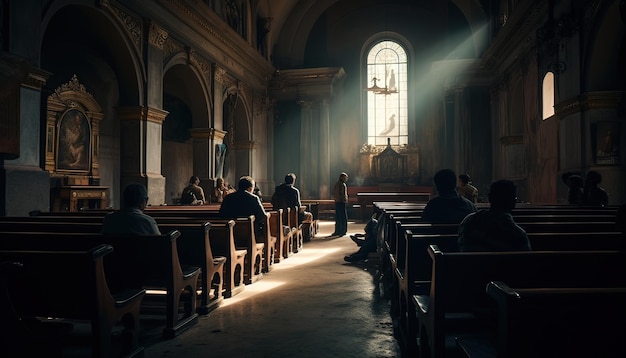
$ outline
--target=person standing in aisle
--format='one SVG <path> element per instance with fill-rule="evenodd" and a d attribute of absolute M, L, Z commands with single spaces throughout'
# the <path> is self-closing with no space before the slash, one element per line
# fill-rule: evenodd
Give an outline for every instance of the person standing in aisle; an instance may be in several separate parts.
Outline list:
<path fill-rule="evenodd" d="M 343 171 L 340 175 L 338 180 L 335 184 L 333 190 L 333 196 L 335 204 L 335 231 L 330 235 L 341 237 L 347 234 L 348 225 L 347 208 L 346 206 L 348 202 L 347 186 L 346 183 L 348 179 L 348 175 Z"/>

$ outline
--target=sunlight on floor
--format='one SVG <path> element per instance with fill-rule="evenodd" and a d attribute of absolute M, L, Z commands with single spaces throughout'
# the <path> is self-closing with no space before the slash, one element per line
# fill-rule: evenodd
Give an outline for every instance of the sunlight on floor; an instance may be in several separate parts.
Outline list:
<path fill-rule="evenodd" d="M 336 253 L 340 249 L 338 247 L 318 249 L 314 248 L 306 248 L 290 257 L 281 261 L 277 266 L 276 264 L 269 274 L 264 274 L 264 277 L 260 280 L 250 285 L 246 285 L 245 289 L 240 293 L 224 301 L 220 306 L 227 306 L 241 301 L 260 293 L 267 292 L 288 282 L 282 281 L 277 281 L 273 279 L 272 274 L 274 272 L 292 268 L 297 266 L 315 261 L 330 254 Z"/>

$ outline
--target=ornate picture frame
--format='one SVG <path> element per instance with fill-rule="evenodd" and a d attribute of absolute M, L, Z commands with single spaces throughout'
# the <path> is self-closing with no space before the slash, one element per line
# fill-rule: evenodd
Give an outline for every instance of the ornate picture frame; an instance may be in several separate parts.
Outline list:
<path fill-rule="evenodd" d="M 57 156 L 56 161 L 57 167 L 57 171 L 65 171 L 75 173 L 89 173 L 91 165 L 91 126 L 87 118 L 86 114 L 77 108 L 73 108 L 66 111 L 60 118 L 58 122 L 57 133 L 57 148 L 56 152 Z"/>
<path fill-rule="evenodd" d="M 592 144 L 594 161 L 596 165 L 620 165 L 620 148 L 621 128 L 619 122 L 611 121 L 601 121 L 593 124 L 592 127 Z"/>

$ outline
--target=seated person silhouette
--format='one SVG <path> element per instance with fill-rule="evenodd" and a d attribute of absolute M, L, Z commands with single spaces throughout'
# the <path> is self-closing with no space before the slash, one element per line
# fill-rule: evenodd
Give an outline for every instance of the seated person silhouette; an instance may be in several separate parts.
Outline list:
<path fill-rule="evenodd" d="M 154 218 L 148 215 L 143 212 L 147 204 L 148 200 L 146 187 L 142 184 L 138 183 L 127 185 L 123 192 L 123 208 L 118 211 L 109 213 L 104 217 L 102 229 L 102 234 L 107 235 L 122 235 L 126 234 L 143 235 L 159 235 L 161 234 Z"/>
<path fill-rule="evenodd" d="M 456 190 L 457 177 L 454 171 L 450 169 L 442 169 L 436 173 L 433 179 L 439 196 L 429 200 L 423 211 L 421 221 L 432 223 L 446 223 L 457 224 L 461 222 L 467 215 L 476 211 L 474 204 L 467 199 L 459 195 Z"/>
<path fill-rule="evenodd" d="M 460 251 L 531 251 L 531 246 L 525 231 L 515 223 L 511 213 L 516 204 L 517 198 L 517 189 L 514 183 L 508 180 L 499 180 L 491 184 L 489 195 L 490 208 L 480 210 L 467 216 L 459 226 L 458 246 Z"/>
<path fill-rule="evenodd" d="M 353 241 L 360 247 L 358 251 L 350 255 L 344 257 L 344 260 L 348 262 L 354 262 L 363 261 L 367 260 L 369 252 L 376 252 L 377 248 L 376 236 L 378 223 L 376 215 L 374 213 L 368 221 L 364 229 L 365 234 L 356 234 L 350 236 Z"/>

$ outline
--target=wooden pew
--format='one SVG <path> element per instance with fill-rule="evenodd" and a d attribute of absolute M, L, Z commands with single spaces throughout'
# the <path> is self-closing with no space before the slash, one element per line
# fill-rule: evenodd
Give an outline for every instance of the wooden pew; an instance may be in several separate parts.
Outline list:
<path fill-rule="evenodd" d="M 270 234 L 276 238 L 275 247 L 274 262 L 278 263 L 284 258 L 289 258 L 290 248 L 292 244 L 290 241 L 293 237 L 290 235 L 286 235 L 283 228 L 284 227 L 283 220 L 283 211 L 284 210 L 280 209 L 276 211 L 269 211 L 270 215 L 269 222 Z"/>
<path fill-rule="evenodd" d="M 200 205 L 196 206 L 150 206 L 145 209 L 145 213 L 155 218 L 158 223 L 167 220 L 167 222 L 174 222 L 180 219 L 180 222 L 192 220 L 203 220 L 211 222 L 217 220 L 224 220 L 219 213 L 219 205 Z M 274 248 L 277 237 L 271 234 L 270 230 L 264 230 L 264 234 L 256 238 L 258 244 L 264 243 L 263 258 L 269 259 L 256 260 L 262 263 L 261 271 L 266 272 L 271 271 L 274 261 Z M 260 272 L 251 274 L 250 279 L 247 279 L 247 283 L 254 282 L 262 277 Z M 245 240 L 252 240 L 253 238 L 247 236 L 240 239 L 236 236 L 235 239 L 241 242 Z M 269 215 L 265 220 L 264 228 L 269 228 Z M 254 253 L 250 250 L 247 258 L 251 258 Z M 237 230 L 241 233 L 246 233 L 240 226 Z M 248 270 L 245 272 L 253 272 L 256 270 Z M 251 248 L 253 245 L 244 245 Z M 254 266 L 255 261 L 251 261 Z"/>
<path fill-rule="evenodd" d="M 265 245 L 261 242 L 257 242 L 255 231 L 255 218 L 252 214 L 249 218 L 242 218 L 232 219 L 236 223 L 233 227 L 233 236 L 236 250 L 245 250 L 246 252 L 243 269 L 243 280 L 244 284 L 251 284 L 261 279 L 263 276 L 262 268 L 264 259 L 263 253 Z M 210 224 L 215 225 L 219 223 L 223 224 L 227 224 L 231 219 L 212 219 Z"/>
<path fill-rule="evenodd" d="M 216 221 L 211 223 L 211 248 L 214 254 L 226 257 L 227 262 L 225 266 L 224 287 L 224 297 L 229 298 L 243 291 L 245 287 L 243 275 L 247 253 L 247 249 L 237 249 L 235 243 L 234 232 L 235 220 L 228 220 L 226 221 Z"/>
<path fill-rule="evenodd" d="M 405 230 L 410 230 L 415 234 L 428 234 L 432 233 L 447 234 L 458 233 L 458 224 L 439 224 L 423 223 L 419 219 L 409 218 L 398 219 L 393 216 L 389 215 L 384 228 L 381 246 L 382 249 L 381 256 L 383 272 L 386 273 L 386 280 L 393 278 L 393 271 L 396 267 L 397 256 L 403 256 L 404 245 L 397 243 L 403 239 Z M 525 222 L 517 224 L 528 233 L 548 233 L 552 232 L 556 233 L 577 232 L 615 232 L 617 226 L 613 223 L 607 222 L 580 221 L 570 222 L 555 222 Z M 384 284 L 390 285 L 390 282 L 384 282 Z"/>
<path fill-rule="evenodd" d="M 105 269 L 108 277 L 112 277 L 108 283 L 110 288 L 114 291 L 135 287 L 143 287 L 148 290 L 165 290 L 166 295 L 146 295 L 141 308 L 146 312 L 153 309 L 160 311 L 165 307 L 165 327 L 163 331 L 164 338 L 171 338 L 183 332 L 197 322 L 196 303 L 197 283 L 201 268 L 193 266 L 181 266 L 178 256 L 177 241 L 181 233 L 176 230 L 160 235 L 122 235 L 110 236 L 97 233 L 45 232 L 0 232 L 0 249 L 32 249 L 53 250 L 82 248 L 86 245 L 95 246 L 101 244 L 109 244 L 116 250 L 105 259 Z M 183 307 L 181 312 L 180 303 Z"/>
<path fill-rule="evenodd" d="M 432 260 L 432 275 L 429 293 L 414 295 L 412 299 L 417 308 L 417 317 L 420 335 L 419 344 L 422 357 L 444 357 L 446 353 L 446 335 L 482 333 L 493 329 L 495 322 L 490 320 L 495 317 L 495 308 L 485 292 L 485 288 L 490 281 L 502 281 L 519 288 L 546 287 L 562 288 L 569 287 L 626 287 L 626 277 L 614 274 L 618 272 L 626 272 L 626 253 L 618 251 L 541 251 L 519 252 L 442 252 L 436 245 L 430 245 L 429 254 Z"/>
<path fill-rule="evenodd" d="M 291 213 L 292 209 L 288 208 L 283 210 L 283 214 L 282 221 L 284 226 L 288 228 L 288 230 L 285 234 L 287 238 L 286 240 L 289 244 L 289 246 L 284 248 L 285 257 L 297 253 L 296 233 L 293 226 L 291 222 L 291 217 L 292 217 Z"/>
<path fill-rule="evenodd" d="M 319 222 L 320 218 L 319 216 L 320 204 L 321 206 L 320 200 L 301 200 L 301 204 L 306 205 L 308 211 L 312 214 L 312 222 L 310 223 L 312 234 L 312 239 L 319 231 Z"/>
<path fill-rule="evenodd" d="M 293 252 L 296 253 L 303 249 L 303 245 L 304 239 L 303 233 L 303 229 L 299 221 L 299 213 L 297 207 L 292 207 L 294 208 L 289 208 L 288 212 L 289 218 L 289 227 L 291 227 L 293 231 Z"/>
<path fill-rule="evenodd" d="M 197 307 L 197 312 L 203 315 L 208 313 L 219 306 L 224 298 L 222 293 L 224 286 L 225 266 L 228 259 L 224 256 L 218 256 L 213 254 L 210 242 L 210 233 L 211 225 L 208 221 L 199 223 L 173 224 L 158 224 L 161 231 L 166 232 L 173 230 L 178 230 L 181 234 L 177 244 L 178 254 L 180 262 L 185 265 L 199 266 L 201 270 L 199 277 L 200 299 L 200 303 Z M 213 289 L 213 295 L 210 294 Z"/>
<path fill-rule="evenodd" d="M 89 356 L 104 358 L 119 356 L 134 357 L 143 355 L 143 348 L 139 344 L 139 314 L 141 302 L 145 294 L 145 290 L 139 287 L 116 291 L 109 290 L 104 267 L 104 258 L 113 252 L 113 247 L 103 244 L 87 250 L 0 250 L 0 261 L 20 262 L 20 267 L 8 278 L 7 291 L 16 314 L 20 319 L 8 333 L 15 334 L 22 328 L 22 333 L 29 333 L 27 322 L 40 322 L 45 325 L 47 320 L 40 321 L 37 317 L 69 319 L 73 322 L 85 321 L 91 324 L 91 351 Z M 12 339 L 35 345 L 42 344 L 45 340 L 33 341 L 37 335 L 22 337 L 17 334 Z M 115 344 L 114 329 L 118 326 L 123 328 L 122 341 Z M 13 356 L 22 356 L 25 351 L 15 352 Z M 11 350 L 3 353 L 11 355 Z"/>
<path fill-rule="evenodd" d="M 203 206 L 191 206 L 189 210 L 186 206 L 181 207 L 163 206 L 154 207 L 150 209 L 146 208 L 145 212 L 149 215 L 153 217 L 158 221 L 164 218 L 177 218 L 187 220 L 194 218 L 212 222 L 216 220 L 226 220 L 219 213 L 219 206 L 212 208 L 210 204 Z M 271 271 L 275 254 L 274 249 L 277 238 L 269 229 L 269 224 L 270 215 L 265 218 L 255 218 L 255 220 L 264 220 L 263 229 L 264 227 L 263 235 L 257 235 L 258 237 L 247 237 L 238 238 L 236 233 L 235 239 L 240 242 L 255 239 L 257 243 L 265 245 L 263 251 L 263 259 L 258 262 L 262 262 L 261 272 L 252 275 L 248 283 L 254 282 L 262 277 L 261 273 Z M 235 229 L 241 234 L 245 233 L 241 227 Z M 250 250 L 247 258 L 251 258 L 254 253 Z"/>
<path fill-rule="evenodd" d="M 532 357 L 542 358 L 563 357 L 626 357 L 626 324 L 626 288 L 595 288 L 583 287 L 561 288 L 543 287 L 514 289 L 502 282 L 497 281 L 488 283 L 486 290 L 488 295 L 496 301 L 498 313 L 496 335 L 460 336 L 455 339 L 461 351 L 467 357 L 486 357 L 519 358 Z M 492 353 L 488 357 L 485 352 Z"/>
<path fill-rule="evenodd" d="M 200 301 L 196 311 L 200 314 L 206 314 L 221 303 L 222 297 L 225 257 L 221 256 L 214 256 L 211 250 L 209 237 L 210 223 L 202 221 L 194 222 L 186 222 L 180 220 L 173 223 L 161 222 L 157 224 L 161 232 L 166 232 L 177 230 L 181 232 L 181 236 L 177 241 L 178 256 L 182 265 L 201 267 L 201 272 L 199 277 Z M 42 232 L 49 232 L 100 233 L 102 225 L 102 219 L 94 216 L 81 217 L 82 220 L 75 220 L 73 216 L 61 217 L 45 216 L 43 217 L 33 217 L 9 218 L 5 217 L 0 219 L 0 231 L 17 232 L 21 231 Z M 212 297 L 210 293 L 211 289 L 215 290 Z"/>
<path fill-rule="evenodd" d="M 432 270 L 432 264 L 428 251 L 429 245 L 437 245 L 442 252 L 458 252 L 457 235 L 453 234 L 413 234 L 410 230 L 405 233 L 403 242 L 399 245 L 405 247 L 404 254 L 398 256 L 397 268 L 395 270 L 395 288 L 391 294 L 391 314 L 398 319 L 402 344 L 413 345 L 406 348 L 415 349 L 415 338 L 417 337 L 415 316 L 416 312 L 412 300 L 413 295 L 429 293 Z M 528 233 L 532 245 L 539 251 L 579 251 L 583 250 L 598 251 L 624 251 L 626 244 L 619 233 L 590 233 L 579 232 L 575 233 Z"/>

